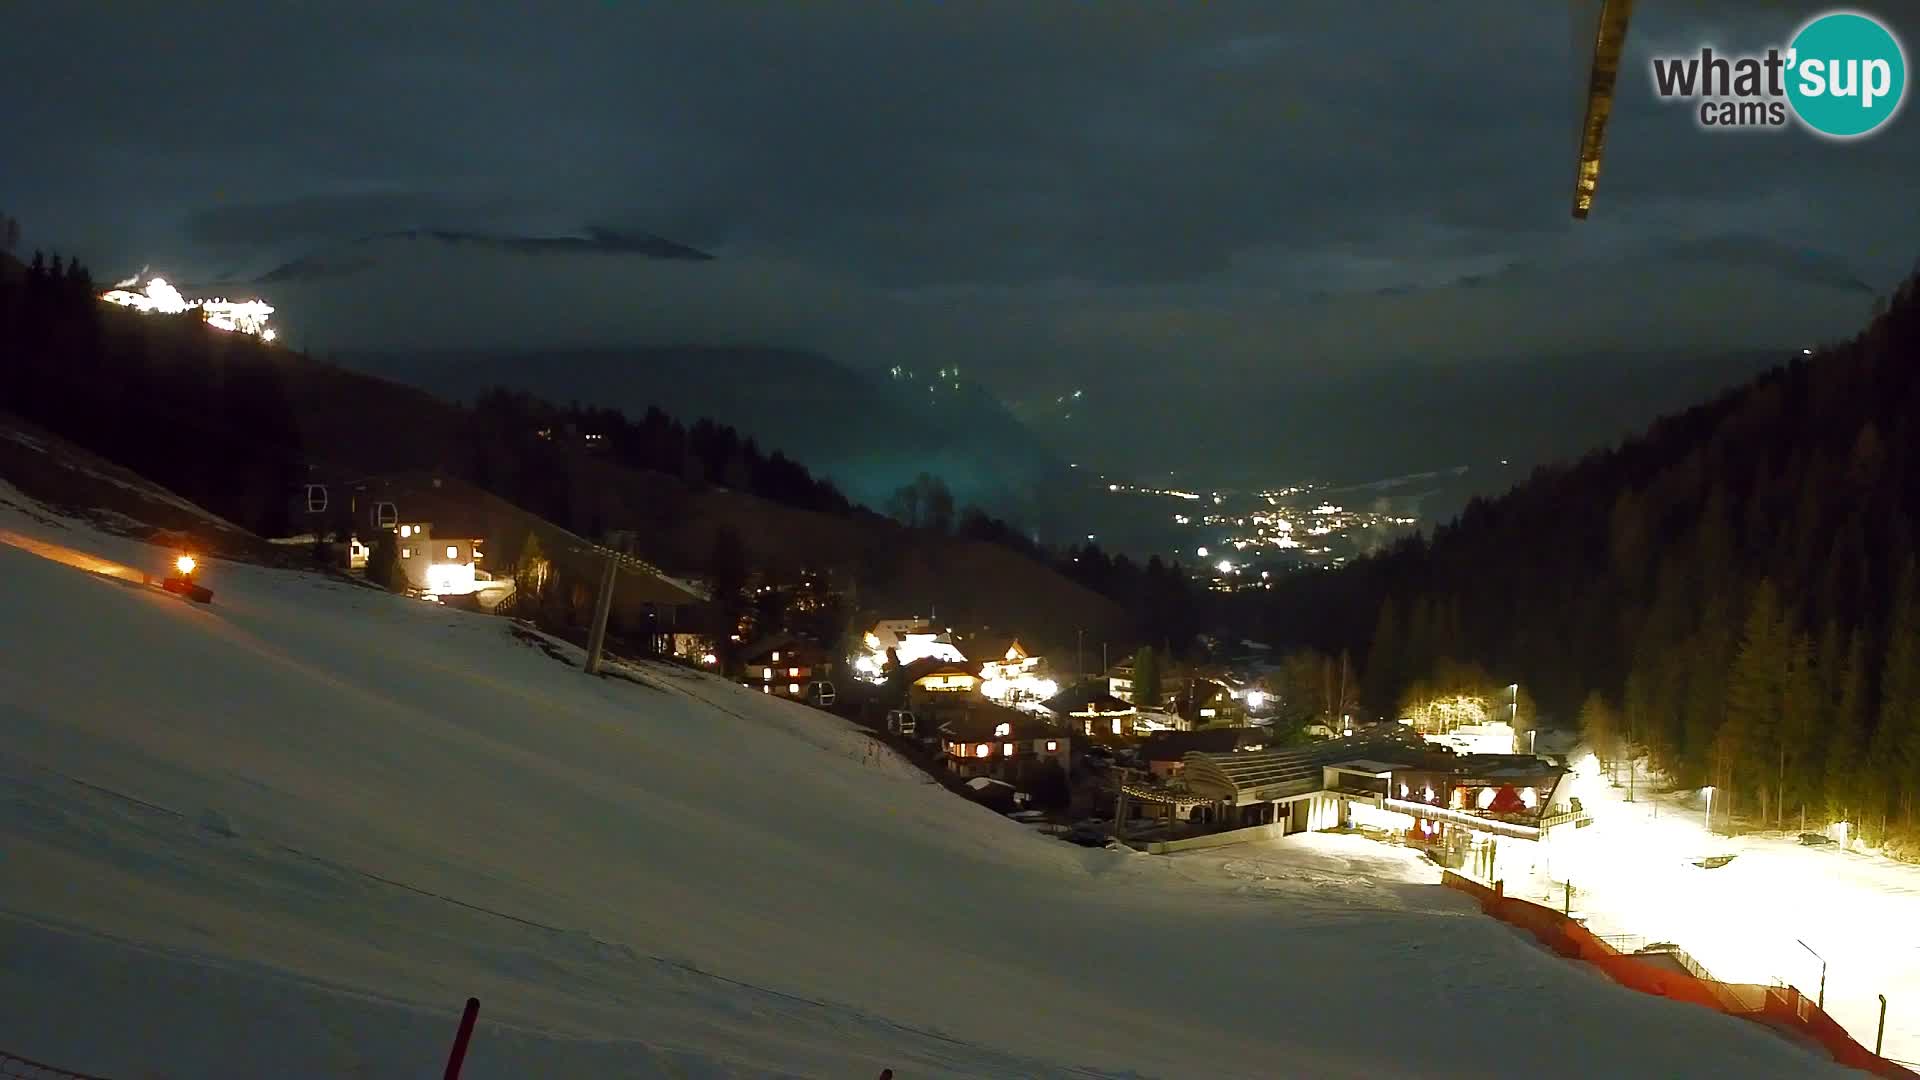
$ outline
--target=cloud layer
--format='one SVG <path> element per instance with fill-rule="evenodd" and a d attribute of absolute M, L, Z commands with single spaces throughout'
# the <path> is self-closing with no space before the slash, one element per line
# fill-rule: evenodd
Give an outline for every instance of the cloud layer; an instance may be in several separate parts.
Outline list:
<path fill-rule="evenodd" d="M 29 225 L 29 242 L 80 250 L 104 274 L 149 263 L 187 277 L 244 272 L 369 234 L 416 228 L 571 234 L 589 226 L 657 234 L 722 256 L 715 264 L 542 264 L 555 277 L 494 292 L 603 290 L 610 301 L 583 326 L 540 326 L 538 316 L 461 324 L 457 331 L 771 343 L 832 351 L 852 364 L 960 364 L 1014 399 L 1085 386 L 1096 400 L 1177 402 L 1164 426 L 1174 440 L 1209 393 L 1284 399 L 1304 382 L 1415 365 L 1527 361 L 1669 346 L 1778 346 L 1841 331 L 1920 253 L 1920 220 L 1907 211 L 1920 148 L 1912 112 L 1874 140 L 1838 147 L 1796 132 L 1702 134 L 1681 106 L 1654 101 L 1644 73 L 1652 49 L 1753 48 L 1781 40 L 1818 4 L 1647 5 L 1637 18 L 1594 220 L 1568 220 L 1574 116 L 1567 10 L 1558 4 L 1414 2 L 1037 5 L 1010 1 L 972 4 L 638 5 L 270 6 L 238 19 L 189 9 L 99 12 L 82 5 L 38 5 L 15 14 L 0 59 L 26 107 L 0 113 L 9 164 L 0 201 Z M 395 299 L 327 311 L 322 340 L 393 336 Z"/>

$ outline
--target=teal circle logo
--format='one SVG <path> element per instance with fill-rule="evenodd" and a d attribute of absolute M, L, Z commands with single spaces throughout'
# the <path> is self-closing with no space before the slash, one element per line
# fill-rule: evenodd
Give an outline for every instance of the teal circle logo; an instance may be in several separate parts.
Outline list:
<path fill-rule="evenodd" d="M 1816 18 L 1801 29 L 1790 45 L 1787 96 L 1800 120 L 1816 132 L 1832 138 L 1845 139 L 1866 135 L 1885 125 L 1898 112 L 1904 99 L 1906 67 L 1902 45 L 1885 25 L 1869 16 L 1853 12 L 1835 12 Z"/>

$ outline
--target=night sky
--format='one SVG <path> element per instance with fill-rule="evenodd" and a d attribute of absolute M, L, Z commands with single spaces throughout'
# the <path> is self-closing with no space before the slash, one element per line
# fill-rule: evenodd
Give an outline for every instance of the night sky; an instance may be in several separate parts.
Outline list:
<path fill-rule="evenodd" d="M 36 4 L 9 13 L 0 51 L 10 107 L 0 111 L 0 206 L 24 221 L 25 244 L 79 252 L 102 278 L 151 267 L 189 281 L 246 275 L 377 232 L 421 227 L 554 236 L 596 227 L 650 232 L 720 256 L 700 265 L 631 257 L 554 261 L 515 283 L 515 292 L 598 297 L 578 323 L 606 342 L 741 341 L 821 349 L 856 367 L 959 365 L 1014 403 L 1084 387 L 1107 417 L 1144 417 L 1170 440 L 1206 426 L 1205 403 L 1224 397 L 1278 405 L 1318 383 L 1498 364 L 1577 374 L 1603 355 L 1673 349 L 1782 348 L 1850 330 L 1920 254 L 1920 216 L 1911 212 L 1920 136 L 1911 108 L 1874 139 L 1839 146 L 1798 131 L 1707 135 L 1682 107 L 1655 102 L 1646 72 L 1649 54 L 1781 43 L 1819 4 L 1650 0 L 1639 5 L 1594 219 L 1569 219 L 1576 91 L 1563 3 L 1045 3 L 551 4 L 535 16 L 524 5 L 250 5 L 216 17 L 195 6 Z M 326 327 L 304 326 L 288 301 L 295 338 L 343 344 L 464 344 L 444 324 L 400 319 L 397 302 L 328 311 Z M 476 343 L 549 344 L 535 305 L 467 304 L 459 330 Z M 430 298 L 437 285 L 403 266 L 381 288 Z M 656 299 L 636 312 L 618 299 L 639 290 Z M 1903 38 L 1920 43 L 1920 18 L 1901 17 Z"/>

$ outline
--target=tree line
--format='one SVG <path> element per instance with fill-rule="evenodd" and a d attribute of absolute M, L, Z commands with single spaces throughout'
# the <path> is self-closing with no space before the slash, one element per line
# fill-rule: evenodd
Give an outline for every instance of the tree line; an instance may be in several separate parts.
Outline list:
<path fill-rule="evenodd" d="M 1872 838 L 1915 830 L 1920 774 L 1920 605 L 1915 595 L 1914 547 L 1920 509 L 1920 287 L 1912 277 L 1892 293 L 1858 337 L 1791 360 L 1704 405 L 1659 420 L 1643 435 L 1566 465 L 1543 468 L 1503 498 L 1474 500 L 1456 521 L 1337 572 L 1299 576 L 1280 588 L 1268 617 L 1320 647 L 1366 655 L 1368 707 L 1392 711 L 1408 687 L 1453 663 L 1476 662 L 1500 682 L 1522 682 L 1548 713 L 1644 751 L 1681 785 L 1717 787 L 1741 814 L 1773 824 L 1847 820 Z"/>
<path fill-rule="evenodd" d="M 271 349 L 257 337 L 211 329 L 198 309 L 175 315 L 136 316 L 101 303 L 89 271 L 77 261 L 35 251 L 22 276 L 0 278 L 0 407 L 57 433 L 94 453 L 130 468 L 206 508 L 263 535 L 279 535 L 287 524 L 290 497 L 303 476 L 303 451 L 288 389 L 291 355 Z"/>
<path fill-rule="evenodd" d="M 522 391 L 494 387 L 478 396 L 470 413 L 467 436 L 470 446 L 506 447 L 537 465 L 523 470 L 495 470 L 491 480 L 512 489 L 496 491 L 510 500 L 551 485 L 542 483 L 543 466 L 564 455 L 587 450 L 624 467 L 676 476 L 695 488 L 724 487 L 803 509 L 835 514 L 849 514 L 855 507 L 830 481 L 819 477 L 778 450 L 767 451 L 730 426 L 703 417 L 688 426 L 652 406 L 638 419 L 629 418 L 621 410 L 572 403 L 561 407 Z M 556 523 L 587 529 L 588 522 L 569 522 L 571 508 L 559 507 Z"/>

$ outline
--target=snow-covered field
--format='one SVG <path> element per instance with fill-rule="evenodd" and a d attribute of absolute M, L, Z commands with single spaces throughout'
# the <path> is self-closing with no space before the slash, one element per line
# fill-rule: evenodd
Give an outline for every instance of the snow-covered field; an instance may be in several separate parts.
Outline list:
<path fill-rule="evenodd" d="M 1587 785 L 1596 824 L 1575 834 L 1578 846 L 1547 875 L 1558 881 L 1574 880 L 1573 913 L 1601 935 L 1631 935 L 1680 945 L 1716 977 L 1730 982 L 1788 983 L 1813 996 L 1819 993 L 1822 956 L 1826 962 L 1826 1008 L 1864 1047 L 1873 1048 L 1879 1016 L 1878 994 L 1889 998 L 1883 1053 L 1896 1060 L 1920 1061 L 1920 867 L 1829 845 L 1811 848 L 1781 836 L 1726 837 L 1707 833 L 1705 800 L 1697 791 L 1652 796 L 1640 785 L 1635 803 L 1625 802 L 1625 789 L 1598 782 Z M 1509 884 L 1509 892 L 1560 906 L 1565 893 L 1547 880 Z M 1715 870 L 1694 863 L 1714 854 L 1735 857 Z"/>
<path fill-rule="evenodd" d="M 1477 911 L 1402 853 L 1343 836 L 1290 840 L 1171 859 L 1073 847 L 957 800 L 835 718 L 701 676 L 648 667 L 631 679 L 590 679 L 508 633 L 508 624 L 295 573 L 217 562 L 205 571 L 216 604 L 200 607 L 0 545 L 7 609 L 0 626 L 0 1049 L 111 1078 L 437 1076 L 463 999 L 483 1000 L 467 1077 L 731 1076 L 925 1077 L 1632 1076 L 1821 1076 L 1833 1068 L 1753 1025 L 1634 994 L 1550 955 Z M 158 572 L 170 553 L 0 509 L 0 527 Z"/>

